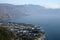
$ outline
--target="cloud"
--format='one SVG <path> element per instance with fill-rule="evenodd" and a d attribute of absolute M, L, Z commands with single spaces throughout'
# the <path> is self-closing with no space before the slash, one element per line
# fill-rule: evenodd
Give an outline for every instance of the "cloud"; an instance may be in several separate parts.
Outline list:
<path fill-rule="evenodd" d="M 60 5 L 56 4 L 51 4 L 45 3 L 40 5 L 43 6 L 46 8 L 50 8 L 55 9 L 60 8 Z"/>

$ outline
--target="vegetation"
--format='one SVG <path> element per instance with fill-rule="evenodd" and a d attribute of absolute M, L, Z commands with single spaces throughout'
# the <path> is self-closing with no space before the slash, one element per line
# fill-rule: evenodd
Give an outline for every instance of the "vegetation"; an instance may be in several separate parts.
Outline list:
<path fill-rule="evenodd" d="M 0 26 L 0 40 L 14 40 L 14 36 L 15 37 L 13 32 L 12 32 L 7 28 Z"/>

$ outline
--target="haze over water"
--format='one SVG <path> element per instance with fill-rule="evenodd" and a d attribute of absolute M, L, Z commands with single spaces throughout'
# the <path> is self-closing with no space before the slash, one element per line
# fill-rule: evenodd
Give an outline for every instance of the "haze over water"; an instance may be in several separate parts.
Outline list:
<path fill-rule="evenodd" d="M 31 24 L 40 25 L 42 28 L 46 33 L 46 40 L 60 40 L 60 31 L 59 33 L 60 27 L 60 15 L 49 15 L 45 14 L 47 15 L 36 14 L 34 15 L 33 13 L 32 15 L 26 16 L 21 17 L 13 19 L 12 21 L 20 23 L 24 23 Z"/>
<path fill-rule="evenodd" d="M 40 14 L 31 14 L 33 15 L 24 16 L 12 19 L 11 21 L 20 23 L 24 23 L 31 24 L 40 25 L 42 27 L 46 34 L 46 40 L 60 40 L 60 15 L 54 15 L 42 14 L 44 15 Z M 5 3 L 17 5 L 21 5 L 28 4 L 39 5 L 44 7 L 48 9 L 51 9 L 49 8 L 54 9 L 60 9 L 60 0 L 0 0 L 0 3 Z M 59 12 L 60 12 L 60 11 L 59 10 Z M 56 12 L 56 14 L 57 14 L 57 13 Z"/>

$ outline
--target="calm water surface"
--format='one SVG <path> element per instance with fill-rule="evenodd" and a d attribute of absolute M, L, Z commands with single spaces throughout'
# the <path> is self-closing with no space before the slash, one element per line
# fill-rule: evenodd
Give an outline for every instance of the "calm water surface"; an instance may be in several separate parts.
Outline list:
<path fill-rule="evenodd" d="M 60 15 L 49 15 L 37 14 L 32 14 L 32 15 L 20 17 L 18 17 L 14 19 L 12 19 L 12 21 L 22 23 L 32 24 L 39 25 L 43 28 L 46 33 L 46 40 L 60 40 Z"/>

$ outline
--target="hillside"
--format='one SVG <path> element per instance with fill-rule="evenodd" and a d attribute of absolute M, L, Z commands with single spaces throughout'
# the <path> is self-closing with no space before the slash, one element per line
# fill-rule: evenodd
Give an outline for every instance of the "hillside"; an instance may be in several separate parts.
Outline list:
<path fill-rule="evenodd" d="M 44 7 L 37 5 L 18 5 L 6 4 L 0 4 L 0 19 L 4 20 L 14 18 L 23 16 L 30 15 L 34 14 L 32 15 L 37 14 L 43 14 L 48 15 L 46 14 L 51 15 L 60 15 L 60 9 L 48 9 Z"/>

